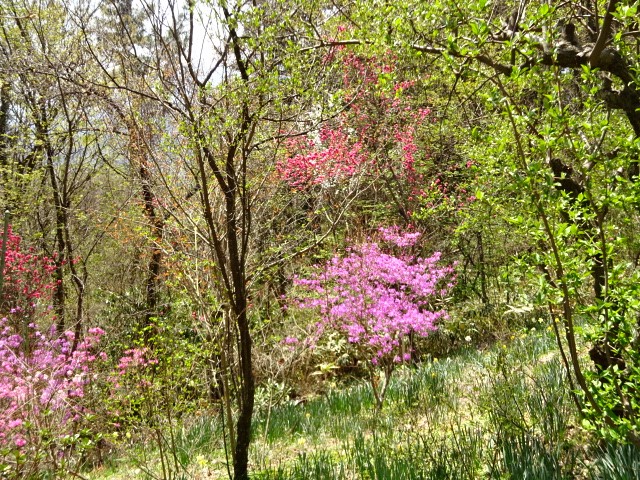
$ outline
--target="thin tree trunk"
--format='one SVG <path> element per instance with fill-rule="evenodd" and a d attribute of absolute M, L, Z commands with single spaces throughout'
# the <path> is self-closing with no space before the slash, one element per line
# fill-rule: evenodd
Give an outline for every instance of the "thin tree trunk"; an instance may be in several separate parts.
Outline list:
<path fill-rule="evenodd" d="M 62 332 L 65 328 L 65 308 L 66 296 L 64 278 L 64 268 L 66 261 L 67 246 L 64 232 L 66 221 L 67 223 L 65 208 L 63 204 L 54 164 L 53 162 L 54 152 L 48 137 L 48 132 L 45 126 L 48 120 L 44 108 L 40 108 L 40 117 L 36 123 L 36 136 L 43 146 L 42 154 L 46 156 L 46 166 L 52 191 L 52 197 L 55 215 L 55 245 L 54 249 L 55 253 L 54 262 L 55 267 L 54 276 L 56 283 L 54 294 L 54 309 L 56 316 L 56 325 L 58 332 Z"/>
<path fill-rule="evenodd" d="M 145 332 L 145 338 L 149 338 L 150 333 L 148 329 L 154 317 L 158 316 L 160 278 L 163 258 L 161 245 L 164 235 L 165 223 L 164 218 L 157 210 L 157 199 L 153 191 L 148 148 L 148 142 L 139 126 L 132 121 L 130 127 L 129 152 L 132 161 L 138 171 L 144 213 L 150 230 L 152 246 L 151 253 L 147 266 L 145 284 L 145 307 L 144 318 L 142 326 Z"/>

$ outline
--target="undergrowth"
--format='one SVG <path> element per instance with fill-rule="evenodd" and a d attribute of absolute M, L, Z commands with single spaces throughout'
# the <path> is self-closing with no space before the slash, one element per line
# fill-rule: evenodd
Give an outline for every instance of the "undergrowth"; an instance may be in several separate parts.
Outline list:
<path fill-rule="evenodd" d="M 376 480 L 447 479 L 465 480 L 480 479 L 636 479 L 640 470 L 640 452 L 632 446 L 594 444 L 581 428 L 566 380 L 566 375 L 550 335 L 537 332 L 524 334 L 483 351 L 468 349 L 446 359 L 433 358 L 420 364 L 400 369 L 391 382 L 383 411 L 377 411 L 369 386 L 364 382 L 340 389 L 336 388 L 314 398 L 290 400 L 257 409 L 253 433 L 252 468 L 254 480 L 315 479 L 319 480 L 362 479 Z M 216 417 L 201 417 L 176 433 L 179 460 L 186 467 L 179 478 L 227 478 L 220 420 Z M 154 479 L 152 467 L 141 471 Z M 109 478 L 143 478 L 121 474 Z"/>

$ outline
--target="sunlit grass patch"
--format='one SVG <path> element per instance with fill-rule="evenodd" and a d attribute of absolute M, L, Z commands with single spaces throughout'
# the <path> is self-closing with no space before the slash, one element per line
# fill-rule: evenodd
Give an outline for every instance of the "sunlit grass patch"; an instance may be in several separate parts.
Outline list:
<path fill-rule="evenodd" d="M 634 478 L 629 472 L 636 472 L 640 456 L 636 450 L 610 447 L 585 449 L 589 439 L 580 429 L 563 365 L 548 331 L 533 331 L 518 335 L 483 351 L 468 348 L 449 358 L 428 360 L 416 365 L 405 365 L 394 372 L 384 407 L 378 411 L 369 385 L 364 379 L 339 388 L 332 384 L 326 393 L 303 399 L 279 398 L 278 402 L 258 408 L 254 421 L 251 457 L 252 478 L 263 480 L 298 479 L 364 479 L 368 480 L 419 479 L 456 479 L 466 480 L 518 478 L 591 480 L 609 478 Z M 187 478 L 222 478 L 227 474 L 221 425 L 218 418 L 202 417 L 184 425 L 175 435 L 176 454 Z"/>

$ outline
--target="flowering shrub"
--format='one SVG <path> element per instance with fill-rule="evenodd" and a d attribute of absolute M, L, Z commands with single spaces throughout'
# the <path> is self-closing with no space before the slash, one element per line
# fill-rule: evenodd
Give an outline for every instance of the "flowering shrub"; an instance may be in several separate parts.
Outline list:
<path fill-rule="evenodd" d="M 34 323 L 28 326 L 26 335 L 16 334 L 5 317 L 0 322 L 0 427 L 0 450 L 4 457 L 4 468 L 24 475 L 25 471 L 38 469 L 37 462 L 45 462 L 45 456 L 56 465 L 61 465 L 68 460 L 67 455 L 73 453 L 71 447 L 80 431 L 89 426 L 85 416 L 90 413 L 87 403 L 84 399 L 86 387 L 94 378 L 92 367 L 96 361 L 107 359 L 104 353 L 96 354 L 94 350 L 104 332 L 100 328 L 91 329 L 73 352 L 74 332 L 66 332 L 59 337 L 53 329 L 46 333 L 39 331 Z M 8 462 L 9 454 L 14 458 L 13 463 Z"/>
<path fill-rule="evenodd" d="M 150 365 L 154 365 L 158 363 L 158 360 L 154 358 L 148 358 L 149 354 L 149 349 L 145 347 L 139 347 L 127 350 L 126 350 L 123 357 L 121 357 L 118 364 L 119 374 L 122 376 L 134 369 L 141 368 Z"/>
<path fill-rule="evenodd" d="M 109 379 L 112 387 L 109 399 L 112 416 L 117 426 L 127 428 L 140 423 L 144 423 L 144 419 L 153 422 L 153 410 L 157 407 L 153 403 L 158 401 L 158 393 L 162 391 L 164 386 L 162 383 L 165 379 L 160 375 L 156 375 L 155 371 L 159 362 L 150 348 L 146 347 L 136 347 L 124 351 L 118 362 L 117 370 Z M 143 405 L 147 402 L 153 405 Z M 143 413 L 142 409 L 150 411 Z M 168 402 L 169 395 L 165 398 Z"/>
<path fill-rule="evenodd" d="M 349 248 L 345 256 L 335 256 L 325 264 L 317 267 L 315 272 L 307 278 L 296 278 L 294 283 L 302 289 L 302 295 L 297 298 L 297 304 L 300 308 L 317 310 L 321 317 L 310 339 L 312 344 L 329 331 L 338 332 L 352 345 L 359 360 L 366 360 L 375 399 L 380 408 L 394 365 L 411 359 L 411 353 L 405 349 L 403 341 L 411 334 L 424 337 L 436 328 L 436 322 L 447 315 L 443 309 L 433 309 L 433 299 L 445 295 L 452 286 L 453 266 L 437 266 L 441 255 L 437 253 L 427 258 L 419 258 L 408 253 L 408 249 L 415 245 L 420 237 L 419 233 L 402 233 L 396 228 L 380 230 L 380 237 L 387 244 L 386 248 L 375 242 L 365 243 Z M 382 372 L 385 376 L 381 383 L 377 378 Z"/>
<path fill-rule="evenodd" d="M 302 136 L 294 136 L 285 142 L 285 150 L 275 165 L 279 178 L 294 190 L 306 193 L 322 191 L 326 195 L 334 195 L 359 189 L 361 205 L 369 205 L 355 215 L 359 218 L 374 214 L 385 223 L 398 221 L 389 217 L 389 213 L 398 212 L 406 225 L 418 223 L 427 229 L 436 228 L 445 236 L 451 235 L 475 200 L 477 166 L 457 149 L 455 133 L 442 134 L 442 125 L 438 126 L 439 116 L 429 108 L 431 100 L 423 95 L 432 82 L 428 76 L 400 69 L 392 51 L 382 56 L 370 56 L 356 50 L 334 47 L 326 59 L 341 74 L 336 104 L 345 107 L 322 124 L 318 131 Z M 370 209 L 371 204 L 393 204 L 393 209 L 381 212 Z"/>
<path fill-rule="evenodd" d="M 187 451 L 176 439 L 184 433 L 186 422 L 201 416 L 203 408 L 208 408 L 216 379 L 212 363 L 218 345 L 201 337 L 193 327 L 177 321 L 175 317 L 156 317 L 149 332 L 141 331 L 130 339 L 128 345 L 133 346 L 124 351 L 118 361 L 116 370 L 110 379 L 110 395 L 105 395 L 103 401 L 108 407 L 110 417 L 123 448 L 131 448 L 141 468 L 153 470 L 159 461 L 163 466 L 162 478 L 183 478 L 189 458 Z"/>
<path fill-rule="evenodd" d="M 105 353 L 98 353 L 97 348 L 104 331 L 98 328 L 90 329 L 84 339 L 76 339 L 74 332 L 57 332 L 54 327 L 41 327 L 52 323 L 53 318 L 48 318 L 46 307 L 55 284 L 50 277 L 55 267 L 50 259 L 35 254 L 33 250 L 22 251 L 20 237 L 10 232 L 7 243 L 3 296 L 0 314 L 0 477 L 5 478 L 27 478 L 36 477 L 46 471 L 61 474 L 68 471 L 73 459 L 78 459 L 97 437 L 87 418 L 92 413 L 87 396 L 89 384 L 95 380 L 95 363 L 106 359 Z"/>
<path fill-rule="evenodd" d="M 52 278 L 52 274 L 55 270 L 55 262 L 50 258 L 36 254 L 32 249 L 25 250 L 21 247 L 22 239 L 9 229 L 5 256 L 4 281 L 2 296 L 0 300 L 0 314 L 7 315 L 8 321 L 16 326 L 20 325 L 24 321 L 28 321 L 35 315 L 38 305 L 45 307 L 49 305 L 51 294 L 57 284 Z"/>
<path fill-rule="evenodd" d="M 412 105 L 411 99 L 405 92 L 415 85 L 415 81 L 400 80 L 394 66 L 374 58 L 367 58 L 351 53 L 332 57 L 342 70 L 342 99 L 349 107 L 323 126 L 316 137 L 296 137 L 289 140 L 287 147 L 289 154 L 276 165 L 281 179 L 296 189 L 303 189 L 313 185 L 338 183 L 359 175 L 366 175 L 373 179 L 384 177 L 393 183 L 395 188 L 409 188 L 409 195 L 420 195 L 420 184 L 421 176 L 416 168 L 419 162 L 428 156 L 428 152 L 420 145 L 419 132 L 421 126 L 429 122 L 431 113 L 429 108 Z"/>

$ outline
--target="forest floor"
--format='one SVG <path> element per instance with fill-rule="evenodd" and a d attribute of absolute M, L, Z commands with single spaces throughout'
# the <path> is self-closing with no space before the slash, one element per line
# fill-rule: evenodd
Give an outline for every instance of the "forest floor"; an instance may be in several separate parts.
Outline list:
<path fill-rule="evenodd" d="M 601 463 L 610 460 L 607 455 L 628 455 L 624 452 L 597 451 L 579 424 L 553 335 L 533 329 L 482 350 L 467 348 L 446 359 L 434 358 L 419 365 L 398 368 L 390 385 L 382 411 L 376 411 L 369 385 L 362 381 L 350 386 L 332 389 L 321 395 L 301 401 L 285 401 L 273 406 L 263 402 L 259 404 L 256 413 L 250 463 L 254 478 L 262 480 L 307 479 L 330 480 L 349 479 L 408 480 L 412 479 L 553 478 L 605 478 Z M 201 416 L 177 428 L 173 433 L 174 456 L 165 438 L 164 469 L 157 442 L 139 443 L 113 457 L 102 467 L 82 476 L 92 480 L 118 480 L 143 478 L 208 479 L 228 478 L 227 464 L 219 417 Z M 636 465 L 640 457 L 634 451 L 619 463 Z"/>

